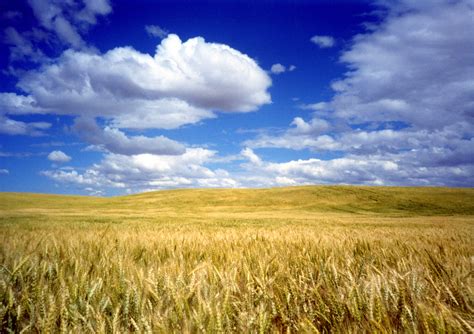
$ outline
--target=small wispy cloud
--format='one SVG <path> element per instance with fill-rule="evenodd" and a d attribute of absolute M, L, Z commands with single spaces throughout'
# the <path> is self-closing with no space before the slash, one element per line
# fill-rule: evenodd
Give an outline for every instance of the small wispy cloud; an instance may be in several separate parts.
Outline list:
<path fill-rule="evenodd" d="M 52 151 L 48 156 L 48 160 L 55 162 L 63 163 L 71 161 L 72 158 L 63 152 L 58 150 L 54 151 Z"/>
<path fill-rule="evenodd" d="M 281 73 L 294 71 L 296 68 L 296 66 L 295 65 L 291 65 L 287 67 L 279 63 L 276 63 L 271 66 L 270 72 L 273 74 L 281 74 Z"/>
<path fill-rule="evenodd" d="M 335 46 L 336 42 L 334 38 L 330 36 L 322 35 L 315 35 L 309 40 L 312 42 L 317 45 L 321 48 L 330 48 L 334 46 Z"/>
<path fill-rule="evenodd" d="M 155 25 L 147 25 L 146 24 L 145 29 L 148 34 L 149 35 L 153 37 L 164 38 L 169 34 L 169 31 L 160 27 L 161 26 Z"/>
<path fill-rule="evenodd" d="M 299 105 L 299 108 L 305 110 L 309 110 L 318 111 L 327 110 L 329 106 L 330 105 L 326 102 L 320 102 L 316 103 L 308 104 L 303 104 Z"/>

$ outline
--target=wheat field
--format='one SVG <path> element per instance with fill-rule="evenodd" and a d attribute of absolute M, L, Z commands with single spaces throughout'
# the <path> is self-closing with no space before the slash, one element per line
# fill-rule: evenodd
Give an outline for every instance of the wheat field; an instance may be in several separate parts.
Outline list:
<path fill-rule="evenodd" d="M 319 333 L 401 332 L 422 333 L 451 333 L 474 332 L 474 189 L 316 186 L 249 190 L 187 190 L 165 191 L 113 198 L 101 198 L 10 193 L 0 193 L 0 319 L 2 332 L 120 333 L 127 332 L 160 333 Z"/>

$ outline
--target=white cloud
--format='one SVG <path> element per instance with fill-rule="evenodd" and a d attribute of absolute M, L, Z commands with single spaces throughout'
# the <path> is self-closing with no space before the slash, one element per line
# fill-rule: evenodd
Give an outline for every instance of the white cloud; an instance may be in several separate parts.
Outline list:
<path fill-rule="evenodd" d="M 317 45 L 321 48 L 330 48 L 334 46 L 335 44 L 335 40 L 334 38 L 330 36 L 320 35 L 315 35 L 309 40 L 312 42 Z"/>
<path fill-rule="evenodd" d="M 276 74 L 280 74 L 285 72 L 286 71 L 286 67 L 283 65 L 278 63 L 271 65 L 271 73 Z"/>
<path fill-rule="evenodd" d="M 254 187 L 259 186 L 319 184 L 355 184 L 378 185 L 416 185 L 461 186 L 474 183 L 474 165 L 452 166 L 433 166 L 429 168 L 418 164 L 413 157 L 400 158 L 400 156 L 374 155 L 361 156 L 355 155 L 349 155 L 345 157 L 328 160 L 314 159 L 296 160 L 280 163 L 267 162 L 260 159 L 258 164 L 250 164 L 242 165 L 248 170 L 239 180 L 241 184 Z"/>
<path fill-rule="evenodd" d="M 92 25 L 97 23 L 97 16 L 104 16 L 109 14 L 112 12 L 112 8 L 110 4 L 109 0 L 83 0 L 84 4 L 83 8 L 77 15 L 77 19 L 87 22 Z"/>
<path fill-rule="evenodd" d="M 472 17 L 474 10 L 468 1 L 458 1 L 437 6 L 427 7 L 422 11 L 411 11 L 405 14 L 389 16 L 376 30 L 355 37 L 353 46 L 341 56 L 341 60 L 347 64 L 350 70 L 343 79 L 333 83 L 336 95 L 330 104 L 336 115 L 353 122 L 378 121 L 402 121 L 424 128 L 434 128 L 473 118 L 474 100 L 472 93 L 474 86 L 474 58 L 471 54 L 470 50 L 474 44 L 473 30 L 474 24 Z"/>
<path fill-rule="evenodd" d="M 119 154 L 107 154 L 101 162 L 93 165 L 81 174 L 75 170 L 55 170 L 43 171 L 42 174 L 58 182 L 83 187 L 89 187 L 101 189 L 108 188 L 130 189 L 134 192 L 156 189 L 183 187 L 236 187 L 240 184 L 225 171 L 220 169 L 214 170 L 208 168 L 204 165 L 211 162 L 216 152 L 200 148 L 187 148 L 185 153 L 181 155 L 169 156 L 146 154 L 141 154 L 128 156 Z"/>
<path fill-rule="evenodd" d="M 328 109 L 328 103 L 326 102 L 319 102 L 317 103 L 307 104 L 303 104 L 299 106 L 301 109 L 306 110 L 320 111 L 324 111 Z"/>
<path fill-rule="evenodd" d="M 8 175 L 9 174 L 9 170 L 7 169 L 0 169 L 0 175 Z"/>
<path fill-rule="evenodd" d="M 129 47 L 114 49 L 104 54 L 93 54 L 88 52 L 68 50 L 54 63 L 26 73 L 20 77 L 18 86 L 29 95 L 25 98 L 34 100 L 35 107 L 45 110 L 49 113 L 94 117 L 104 117 L 118 127 L 141 128 L 175 128 L 185 124 L 195 123 L 206 118 L 215 117 L 215 112 L 247 112 L 257 110 L 261 105 L 271 102 L 267 89 L 271 84 L 271 79 L 251 58 L 223 44 L 208 43 L 201 37 L 191 39 L 183 43 L 177 35 L 170 35 L 157 48 L 156 55 L 143 54 Z"/>
<path fill-rule="evenodd" d="M 166 30 L 157 25 L 146 25 L 145 28 L 146 32 L 151 36 L 153 37 L 164 38 L 169 34 L 169 31 Z"/>
<path fill-rule="evenodd" d="M 185 101 L 175 98 L 162 98 L 162 99 L 146 101 L 147 100 L 135 100 L 124 102 L 129 104 L 126 110 L 127 105 L 122 105 L 124 110 L 118 109 L 114 109 L 120 112 L 111 119 L 111 123 L 118 128 L 141 129 L 155 128 L 170 129 L 175 129 L 187 124 L 194 124 L 206 119 L 211 119 L 216 117 L 215 112 L 211 110 L 194 106 Z M 127 111 L 133 110 L 132 113 Z"/>
<path fill-rule="evenodd" d="M 15 114 L 19 115 L 24 114 L 46 113 L 48 111 L 45 109 L 39 108 L 36 104 L 35 100 L 30 96 L 26 96 L 18 95 L 14 93 L 0 93 L 0 114 Z"/>
<path fill-rule="evenodd" d="M 474 133 L 470 124 L 466 123 L 461 123 L 445 127 L 436 131 L 416 129 L 412 127 L 400 129 L 356 130 L 342 126 L 331 126 L 327 121 L 314 118 L 307 122 L 296 117 L 292 123 L 293 127 L 285 131 L 280 135 L 274 135 L 263 133 L 256 138 L 245 142 L 251 148 L 263 148 L 268 147 L 298 150 L 308 149 L 314 152 L 336 151 L 351 154 L 363 155 L 368 154 L 390 154 L 391 158 L 398 159 L 405 158 L 416 161 L 421 165 L 473 164 L 474 146 L 470 148 L 474 140 L 472 137 Z M 401 154 L 398 158 L 392 154 Z"/>
<path fill-rule="evenodd" d="M 55 150 L 48 154 L 48 157 L 47 155 L 48 160 L 55 162 L 63 163 L 71 161 L 71 157 L 59 150 Z"/>
<path fill-rule="evenodd" d="M 332 137 L 322 134 L 331 128 L 331 126 L 326 120 L 314 118 L 307 122 L 300 117 L 295 117 L 291 123 L 292 127 L 281 134 L 276 135 L 274 134 L 262 133 L 256 138 L 245 142 L 244 145 L 254 148 L 262 148 L 266 147 L 285 148 L 299 150 L 307 148 L 318 150 L 331 150 L 341 147 Z"/>
<path fill-rule="evenodd" d="M 286 186 L 293 186 L 298 185 L 298 182 L 295 180 L 291 178 L 279 176 L 278 176 L 276 177 L 275 178 L 275 182 L 277 185 Z"/>
<path fill-rule="evenodd" d="M 83 190 L 87 192 L 89 196 L 102 196 L 106 193 L 104 191 L 97 189 L 95 189 L 91 187 L 87 187 Z"/>
<path fill-rule="evenodd" d="M 88 170 L 81 174 L 74 170 L 63 170 L 60 169 L 56 170 L 42 171 L 41 174 L 61 183 L 74 185 L 84 187 L 84 189 L 88 189 L 88 193 L 92 189 L 91 186 L 96 187 L 102 187 L 112 186 L 118 188 L 122 188 L 126 186 L 123 183 L 113 182 L 107 179 L 103 179 L 98 175 L 96 171 L 92 170 Z"/>
<path fill-rule="evenodd" d="M 329 123 L 323 119 L 314 118 L 309 122 L 304 121 L 301 117 L 295 117 L 291 124 L 295 126 L 295 128 L 289 130 L 289 133 L 294 134 L 318 134 L 327 131 L 330 127 Z"/>
<path fill-rule="evenodd" d="M 44 63 L 52 61 L 46 55 L 56 54 L 66 47 L 71 47 L 77 49 L 94 49 L 84 41 L 82 35 L 86 34 L 90 27 L 97 23 L 97 18 L 101 16 L 105 16 L 111 13 L 112 9 L 108 0 L 94 0 L 72 1 L 50 0 L 27 0 L 37 20 L 37 24 L 30 22 L 30 30 L 19 31 L 12 27 L 7 27 L 4 32 L 4 42 L 9 46 L 11 63 L 20 62 Z M 11 20 L 24 15 L 21 12 L 5 12 L 4 18 Z M 12 66 L 9 70 L 14 72 L 16 70 Z"/>
<path fill-rule="evenodd" d="M 252 149 L 247 147 L 248 148 L 244 148 L 241 152 L 242 157 L 246 158 L 247 159 L 253 164 L 257 165 L 261 165 L 262 163 L 261 159 L 254 153 Z"/>
<path fill-rule="evenodd" d="M 19 135 L 40 136 L 44 134 L 44 131 L 50 128 L 52 124 L 45 122 L 26 122 L 14 120 L 10 118 L 3 116 L 0 112 L 0 133 L 10 135 Z"/>
<path fill-rule="evenodd" d="M 256 139 L 245 141 L 243 144 L 253 148 L 283 148 L 297 150 L 309 149 L 316 152 L 335 150 L 339 150 L 341 147 L 339 143 L 335 139 L 328 135 L 315 136 L 299 134 L 291 134 L 286 132 L 282 135 L 272 135 L 264 134 L 257 137 Z"/>
<path fill-rule="evenodd" d="M 4 32 L 4 42 L 8 45 L 10 50 L 10 60 L 13 61 L 28 59 L 34 62 L 39 62 L 45 59 L 45 57 L 42 51 L 35 47 L 33 43 L 25 36 L 12 27 L 7 27 Z"/>
<path fill-rule="evenodd" d="M 121 131 L 115 128 L 107 127 L 102 130 L 93 119 L 81 118 L 77 118 L 72 129 L 84 140 L 91 144 L 100 146 L 113 153 L 128 155 L 133 155 L 147 153 L 162 155 L 176 155 L 184 153 L 185 149 L 183 145 L 177 142 L 162 136 L 152 138 L 143 136 L 134 136 L 128 137 Z"/>
<path fill-rule="evenodd" d="M 290 65 L 287 67 L 279 63 L 276 63 L 271 66 L 270 72 L 277 75 L 286 72 L 291 72 L 295 70 L 296 68 L 296 66 L 294 65 Z"/>
<path fill-rule="evenodd" d="M 12 119 L 6 115 L 20 115 L 27 114 L 44 113 L 43 109 L 36 106 L 33 98 L 29 96 L 24 96 L 11 93 L 0 93 L 0 133 L 10 135 L 17 135 L 40 136 L 45 134 L 44 131 L 50 128 L 51 124 L 47 122 L 26 122 Z"/>
<path fill-rule="evenodd" d="M 92 25 L 96 24 L 98 16 L 103 16 L 109 14 L 112 10 L 108 0 L 86 0 L 82 2 L 61 1 L 55 0 L 46 1 L 42 0 L 29 0 L 28 2 L 32 9 L 34 14 L 42 27 L 56 34 L 62 42 L 75 48 L 82 48 L 87 45 L 82 38 L 81 33 L 88 29 Z"/>
<path fill-rule="evenodd" d="M 55 18 L 53 22 L 53 28 L 59 38 L 70 45 L 75 48 L 80 48 L 85 46 L 86 44 L 85 42 L 77 31 L 75 27 L 67 20 L 63 17 L 59 16 L 59 17 Z"/>

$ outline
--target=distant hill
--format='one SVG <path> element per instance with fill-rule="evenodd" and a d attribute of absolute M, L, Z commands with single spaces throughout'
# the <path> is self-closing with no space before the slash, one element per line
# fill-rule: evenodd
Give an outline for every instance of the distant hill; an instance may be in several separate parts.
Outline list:
<path fill-rule="evenodd" d="M 157 191 L 125 196 L 107 198 L 23 193 L 0 193 L 0 211 L 15 213 L 80 214 L 94 214 L 94 212 L 111 215 L 152 215 L 173 216 L 185 214 L 202 216 L 237 215 L 248 215 L 283 216 L 287 215 L 294 217 L 296 212 L 307 215 L 318 214 L 347 214 L 404 216 L 445 215 L 474 215 L 474 188 L 408 187 L 333 186 L 304 186 L 262 189 L 190 189 Z"/>

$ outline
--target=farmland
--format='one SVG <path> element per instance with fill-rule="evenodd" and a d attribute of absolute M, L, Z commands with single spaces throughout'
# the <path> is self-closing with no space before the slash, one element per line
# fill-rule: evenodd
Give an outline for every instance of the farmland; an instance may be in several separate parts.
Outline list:
<path fill-rule="evenodd" d="M 310 186 L 267 189 L 201 189 L 162 191 L 108 198 L 10 193 L 0 193 L 0 318 L 2 331 L 47 332 L 86 332 L 115 333 L 131 331 L 154 333 L 185 332 L 392 332 L 470 332 L 474 326 L 474 189 L 331 186 Z"/>

